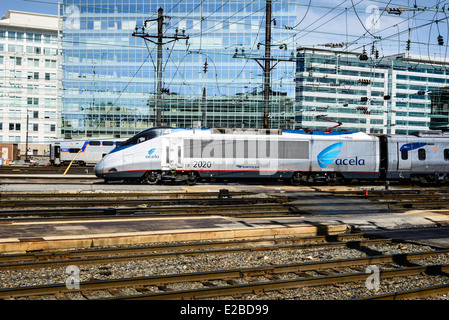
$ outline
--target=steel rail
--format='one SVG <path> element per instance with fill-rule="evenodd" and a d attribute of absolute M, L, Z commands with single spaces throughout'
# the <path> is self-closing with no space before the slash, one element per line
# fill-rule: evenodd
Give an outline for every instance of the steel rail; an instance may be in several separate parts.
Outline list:
<path fill-rule="evenodd" d="M 381 189 L 382 190 L 377 189 L 371 190 L 368 188 L 371 186 L 362 187 L 364 186 L 359 186 L 360 190 L 333 190 L 329 191 L 323 190 L 323 192 L 327 192 L 331 193 L 335 195 L 348 196 L 365 196 L 368 189 L 368 196 L 379 196 L 386 195 L 384 196 L 396 195 L 400 195 L 407 194 L 414 195 L 439 194 L 445 194 L 449 193 L 449 187 L 445 186 L 433 187 L 423 188 L 419 188 L 413 187 L 415 188 L 393 189 L 391 188 L 387 190 Z"/>
<path fill-rule="evenodd" d="M 207 205 L 201 201 L 195 205 L 188 205 L 158 206 L 152 205 L 148 202 L 144 202 L 140 205 L 136 206 L 125 206 L 111 207 L 109 202 L 105 201 L 103 206 L 84 208 L 58 208 L 22 209 L 10 209 L 0 210 L 0 223 L 12 223 L 16 221 L 42 221 L 60 219 L 74 219 L 85 220 L 103 218 L 106 216 L 111 219 L 116 218 L 155 217 L 163 215 L 176 217 L 187 216 L 205 216 L 216 215 L 221 216 L 244 217 L 285 216 L 304 216 L 304 214 L 291 207 L 282 200 L 270 199 L 260 200 L 256 197 L 253 202 L 232 205 L 231 199 L 222 199 L 221 205 L 211 205 Z"/>
<path fill-rule="evenodd" d="M 131 261 L 173 257 L 180 256 L 188 256 L 208 254 L 223 254 L 249 252 L 264 251 L 289 250 L 298 250 L 331 247 L 341 247 L 356 248 L 363 246 L 376 244 L 391 243 L 391 239 L 377 239 L 373 240 L 354 241 L 313 244 L 283 245 L 236 248 L 214 249 L 207 250 L 166 252 L 159 253 L 136 254 L 123 256 L 93 257 L 74 259 L 66 259 L 43 261 L 25 262 L 21 262 L 0 264 L 0 271 L 11 270 L 18 270 L 44 268 L 49 267 L 54 268 L 59 267 L 63 267 L 71 265 L 83 265 L 102 264 Z"/>
<path fill-rule="evenodd" d="M 371 296 L 366 297 L 355 300 L 390 300 L 411 299 L 422 298 L 430 296 L 433 296 L 441 294 L 445 294 L 449 293 L 449 284 L 444 284 L 440 285 L 430 286 L 420 288 L 401 291 Z"/>
<path fill-rule="evenodd" d="M 196 191 L 188 192 L 156 192 L 158 193 L 144 191 L 140 192 L 133 191 L 131 192 L 120 192 L 113 191 L 109 192 L 92 192 L 70 193 L 40 192 L 39 193 L 33 192 L 2 192 L 0 195 L 0 199 L 9 199 L 13 198 L 22 199 L 25 197 L 28 199 L 42 199 L 43 197 L 54 198 L 82 198 L 80 199 L 92 198 L 96 199 L 101 198 L 111 198 L 115 199 L 120 198 L 132 198 L 165 199 L 206 198 L 218 198 L 220 192 L 194 192 Z M 229 191 L 229 195 L 233 197 L 239 197 L 251 195 L 255 193 L 244 191 Z"/>
<path fill-rule="evenodd" d="M 334 245 L 338 241 L 346 241 L 364 237 L 362 233 L 356 234 L 343 234 L 301 237 L 279 238 L 269 238 L 223 241 L 195 242 L 176 244 L 171 244 L 148 246 L 104 248 L 63 251 L 53 251 L 18 254 L 0 254 L 0 263 L 6 263 L 32 261 L 38 261 L 60 259 L 71 259 L 103 256 L 107 255 L 132 254 L 148 252 L 164 252 L 178 250 L 185 251 L 186 248 L 192 250 L 197 249 L 225 248 L 243 246 L 249 246 L 255 250 L 257 245 L 283 245 L 310 242 L 308 245 L 314 245 L 330 244 Z M 389 243 L 390 239 L 385 241 Z"/>
<path fill-rule="evenodd" d="M 63 173 L 67 168 L 67 166 L 56 167 L 52 166 L 46 166 L 48 167 L 40 166 L 3 166 L 1 167 L 0 168 L 0 173 L 4 174 L 7 173 L 15 173 L 20 174 L 22 173 L 27 174 L 31 172 L 40 172 L 47 173 L 54 172 Z M 87 169 L 91 172 L 93 172 L 94 168 L 93 166 L 81 167 L 73 166 L 72 165 L 71 170 L 85 173 L 86 169 Z"/>
<path fill-rule="evenodd" d="M 213 212 L 215 211 L 191 213 L 187 212 L 173 213 L 156 213 L 149 210 L 141 210 L 141 208 L 134 208 L 126 210 L 120 209 L 116 210 L 112 208 L 105 208 L 93 214 L 92 210 L 79 212 L 84 215 L 68 214 L 65 216 L 39 217 L 12 218 L 5 216 L 7 217 L 2 218 L 0 213 L 0 222 L 1 224 L 17 222 L 41 222 L 58 220 L 59 221 L 70 221 L 74 220 L 78 221 L 101 220 L 111 221 L 115 220 L 134 219 L 138 218 L 153 219 L 151 218 L 158 219 L 161 217 L 196 217 L 215 216 L 241 218 L 255 218 L 278 217 L 302 217 L 306 214 L 286 210 L 278 211 L 261 211 L 239 212 Z M 34 215 L 32 211 L 30 215 Z"/>
<path fill-rule="evenodd" d="M 202 205 L 215 205 L 248 204 L 256 204 L 260 203 L 267 204 L 271 203 L 273 204 L 286 203 L 288 199 L 276 198 L 243 197 L 241 198 L 233 198 L 229 199 L 211 198 L 173 199 L 146 199 L 144 198 L 134 199 L 67 199 L 63 200 L 59 199 L 47 199 L 39 200 L 35 199 L 19 200 L 0 200 L 0 207 L 25 208 L 30 207 L 34 208 L 53 207 L 83 207 L 121 205 L 140 205 L 144 204 L 149 205 L 158 205 L 162 206 L 175 205 L 184 205 L 184 206 L 197 204 Z"/>
<path fill-rule="evenodd" d="M 349 267 L 369 265 L 375 263 L 387 263 L 396 262 L 406 263 L 410 260 L 424 258 L 435 255 L 447 254 L 448 250 L 425 252 L 406 254 L 400 254 L 336 260 L 259 267 L 178 274 L 161 275 L 120 279 L 86 281 L 80 282 L 79 289 L 68 289 L 64 283 L 57 284 L 32 286 L 15 288 L 6 288 L 0 289 L 0 298 L 5 299 L 15 297 L 21 297 L 29 295 L 38 295 L 62 293 L 69 293 L 125 287 L 159 285 L 184 282 L 220 280 L 245 277 L 266 276 L 277 274 L 302 272 L 341 267 Z M 366 280 L 368 274 L 364 272 L 357 272 L 336 275 L 284 280 L 277 280 L 239 285 L 232 285 L 220 287 L 136 295 L 132 296 L 121 296 L 105 299 L 188 299 L 247 293 L 258 291 L 265 291 L 296 288 L 303 286 L 315 286 L 345 282 L 360 281 Z M 436 265 L 412 267 L 381 271 L 379 275 L 383 278 L 421 274 L 435 275 L 449 271 L 449 265 Z"/>
<path fill-rule="evenodd" d="M 292 289 L 307 286 L 316 286 L 348 282 L 363 281 L 367 279 L 367 273 L 361 272 L 357 273 L 351 273 L 333 276 L 325 276 L 306 279 L 280 280 L 237 285 L 223 286 L 212 288 L 205 288 L 190 290 L 182 290 L 170 292 L 156 293 L 151 293 L 128 296 L 124 296 L 109 298 L 104 298 L 99 300 L 155 300 L 163 300 L 208 298 L 212 297 L 238 294 L 253 293 L 278 290 Z M 436 275 L 449 271 L 449 265 L 431 265 L 420 267 L 410 267 L 392 270 L 381 271 L 379 275 L 383 278 L 388 278 L 400 276 L 407 276 L 419 274 Z"/>

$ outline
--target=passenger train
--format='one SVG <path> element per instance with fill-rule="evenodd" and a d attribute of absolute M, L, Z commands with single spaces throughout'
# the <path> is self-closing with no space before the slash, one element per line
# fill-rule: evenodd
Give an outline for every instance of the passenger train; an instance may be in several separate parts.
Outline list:
<path fill-rule="evenodd" d="M 261 129 L 188 129 L 161 127 L 154 127 L 141 132 L 116 147 L 100 160 L 95 167 L 95 174 L 106 181 L 123 180 L 132 180 L 150 184 L 155 184 L 164 180 L 182 180 L 193 186 L 199 179 L 222 178 L 226 179 L 259 178 L 272 178 L 288 180 L 295 185 L 310 182 L 340 183 L 351 179 L 370 180 L 404 180 L 427 183 L 445 183 L 449 181 L 449 134 L 438 131 L 432 131 L 408 135 L 368 134 L 352 131 L 335 131 L 331 132 L 319 131 Z"/>
<path fill-rule="evenodd" d="M 120 143 L 126 139 L 101 139 L 73 140 L 67 139 L 65 140 L 61 140 L 55 141 L 50 144 L 50 164 L 56 166 L 63 165 L 67 165 L 72 162 L 84 166 L 94 166 L 108 153 L 112 150 Z"/>

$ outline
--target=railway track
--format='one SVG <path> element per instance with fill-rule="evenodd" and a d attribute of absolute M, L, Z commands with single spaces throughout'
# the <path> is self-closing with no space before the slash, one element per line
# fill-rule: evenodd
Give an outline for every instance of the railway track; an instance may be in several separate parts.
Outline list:
<path fill-rule="evenodd" d="M 279 216 L 293 214 L 294 209 L 289 206 L 287 198 L 275 195 L 257 194 L 241 191 L 243 192 L 189 192 L 133 193 L 59 193 L 4 193 L 0 195 L 0 219 L 29 219 L 78 218 L 91 218 L 120 216 L 122 218 L 127 217 L 158 215 L 200 215 L 247 216 Z"/>
<path fill-rule="evenodd" d="M 206 204 L 169 206 L 171 205 L 149 205 L 147 201 L 140 206 L 133 206 L 123 207 L 123 202 L 117 207 L 106 206 L 97 208 L 88 207 L 84 208 L 72 208 L 42 209 L 0 210 L 0 221 L 4 221 L 4 223 L 11 223 L 15 221 L 19 221 L 23 222 L 27 221 L 64 220 L 75 219 L 79 220 L 100 219 L 112 220 L 116 218 L 121 219 L 141 217 L 152 218 L 150 217 L 158 218 L 162 215 L 166 217 L 195 216 L 208 216 L 212 215 L 216 216 L 248 218 L 267 217 L 296 216 L 303 216 L 287 205 L 276 203 L 267 203 L 256 201 L 248 201 L 243 204 L 228 205 L 220 204 L 217 200 L 212 203 Z"/>
<path fill-rule="evenodd" d="M 12 165 L 10 166 L 0 166 L 0 175 L 9 174 L 21 175 L 38 174 L 64 174 L 68 167 L 63 166 L 59 167 L 51 166 L 20 166 Z M 70 167 L 69 172 L 72 174 L 80 174 L 93 173 L 94 171 L 94 166 L 82 167 L 74 165 Z"/>
<path fill-rule="evenodd" d="M 405 253 L 399 246 L 409 246 L 390 239 L 370 239 L 365 234 L 349 234 L 345 235 L 308 238 L 263 239 L 249 241 L 191 242 L 175 245 L 143 246 L 55 252 L 33 252 L 17 255 L 0 255 L 0 283 L 24 274 L 26 280 L 0 289 L 1 299 L 186 299 L 226 299 L 230 298 L 257 299 L 307 299 L 313 291 L 313 299 L 328 299 L 336 293 L 352 292 L 343 298 L 358 299 L 396 299 L 440 295 L 448 293 L 449 251 L 425 248 Z M 31 193 L 27 194 L 10 192 L 0 194 L 0 223 L 7 223 L 16 219 L 21 221 L 51 219 L 88 219 L 102 217 L 106 219 L 133 217 L 137 215 L 153 216 L 170 215 L 219 215 L 239 217 L 261 217 L 291 215 L 301 215 L 296 206 L 290 206 L 290 201 L 299 198 L 293 193 L 286 192 L 282 195 L 243 192 L 231 194 L 232 198 L 220 198 L 218 193 L 144 193 L 89 193 L 59 194 Z M 404 208 L 410 205 L 444 206 L 449 190 L 428 189 L 417 192 L 406 189 L 387 195 L 381 190 L 363 195 L 363 191 L 342 193 L 334 192 L 335 196 L 362 197 L 381 203 Z M 103 277 L 89 276 L 80 280 L 79 289 L 68 288 L 60 279 L 66 268 L 75 265 L 81 272 L 90 273 L 93 269 Z M 381 292 L 369 290 L 365 287 L 365 281 L 369 275 L 365 267 L 374 265 L 380 269 Z M 115 268 L 135 268 L 141 264 L 147 265 L 141 269 L 157 268 L 150 274 L 136 274 L 127 270 L 118 276 Z M 414 282 L 414 288 L 390 287 L 389 281 Z M 46 283 L 24 285 L 29 279 L 47 279 Z M 53 272 L 59 273 L 59 278 L 48 279 Z M 348 252 L 348 257 L 340 258 L 340 252 Z M 247 260 L 258 265 L 248 265 Z"/>
<path fill-rule="evenodd" d="M 346 197 L 359 198 L 363 197 L 365 199 L 388 205 L 389 208 L 394 209 L 446 209 L 449 205 L 449 189 L 445 188 L 426 188 L 422 189 L 404 189 L 382 190 L 361 190 L 339 191 L 331 191 L 330 193 L 337 196 L 342 196 Z"/>
<path fill-rule="evenodd" d="M 156 193 L 140 192 L 124 193 L 120 192 L 102 193 L 93 192 L 79 193 L 26 193 L 16 192 L 4 193 L 0 195 L 0 220 L 7 219 L 28 219 L 81 218 L 85 219 L 118 216 L 122 218 L 129 217 L 159 215 L 218 215 L 234 217 L 302 216 L 307 213 L 301 212 L 301 202 L 296 201 L 298 199 L 293 191 L 282 194 L 266 193 L 254 193 L 242 191 L 227 193 L 229 197 L 221 198 L 219 192 L 164 192 Z M 406 190 L 395 190 L 395 194 L 386 194 L 383 190 L 371 191 L 367 195 L 360 191 L 330 192 L 336 196 L 336 201 L 341 203 L 345 197 L 362 198 L 385 205 L 392 209 L 402 210 L 413 209 L 443 209 L 449 207 L 449 190 L 423 189 L 416 193 Z M 294 205 L 289 203 L 295 201 Z"/>
<path fill-rule="evenodd" d="M 344 283 L 359 288 L 364 286 L 368 275 L 365 267 L 375 265 L 380 269 L 381 286 L 390 279 L 410 279 L 410 277 L 446 277 L 449 270 L 449 250 L 434 250 L 396 254 L 379 254 L 373 256 L 282 264 L 264 264 L 254 267 L 231 268 L 192 272 L 181 272 L 174 274 L 158 274 L 147 276 L 136 276 L 110 279 L 81 281 L 78 289 L 68 286 L 64 283 L 56 283 L 5 288 L 0 289 L 0 299 L 35 299 L 41 298 L 68 299 L 119 299 L 124 300 L 153 299 L 157 300 L 168 299 L 200 299 L 240 297 L 247 295 L 258 296 L 263 300 L 270 294 L 294 294 L 295 290 L 316 290 L 313 288 L 332 288 L 337 291 Z M 213 254 L 225 255 L 222 246 L 231 246 L 226 254 L 232 253 L 241 257 L 243 250 L 250 250 L 252 254 L 260 254 L 265 251 L 281 252 L 287 250 L 306 250 L 322 251 L 333 246 L 343 246 L 357 250 L 374 245 L 392 245 L 391 240 L 353 240 L 364 236 L 362 234 L 334 236 L 331 242 L 324 237 L 282 239 L 277 241 L 294 242 L 286 246 L 280 243 L 275 247 L 266 245 L 270 240 L 260 240 L 250 243 L 251 248 L 234 248 L 249 243 L 245 242 L 237 243 L 197 243 L 197 249 L 193 243 L 156 249 L 169 251 L 162 259 L 168 259 L 167 255 L 173 254 L 185 259 L 187 255 L 209 256 Z M 422 295 L 444 294 L 449 291 L 447 284 L 438 284 L 433 292 L 430 288 L 415 288 Z M 55 260 L 52 268 L 63 267 L 68 263 L 83 268 L 83 263 L 77 252 L 61 266 Z M 85 263 L 97 264 L 107 271 L 112 263 L 117 262 L 93 260 Z M 372 291 L 364 288 L 365 296 L 356 296 L 357 299 L 379 299 L 380 295 L 371 295 Z M 0 274 L 6 270 L 14 271 L 16 266 L 2 260 Z M 410 296 L 401 296 L 396 292 L 389 292 L 390 296 L 381 296 L 390 299 Z M 33 262 L 25 269 L 44 268 L 37 262 Z M 12 257 L 16 261 L 28 259 L 29 255 Z M 442 259 L 440 263 L 427 263 L 425 259 Z M 99 251 L 94 254 L 114 254 L 110 248 L 103 252 Z M 192 246 L 191 250 L 185 251 L 185 246 Z M 120 250 L 139 250 L 134 247 Z M 44 254 L 40 256 L 49 259 L 48 255 Z M 87 255 L 95 253 L 88 250 Z M 216 251 L 212 253 L 213 246 Z"/>
<path fill-rule="evenodd" d="M 362 241 L 353 239 L 361 238 L 363 234 L 348 234 L 350 235 L 319 236 L 304 238 L 299 238 L 243 240 L 181 244 L 177 245 L 145 246 L 126 248 L 81 250 L 77 251 L 57 252 L 44 252 L 21 254 L 0 255 L 0 271 L 5 270 L 18 270 L 65 266 L 75 263 L 78 265 L 93 264 L 100 264 L 116 262 L 165 258 L 169 258 L 175 256 L 192 256 L 208 254 L 241 253 L 245 252 L 287 250 L 298 250 L 337 247 L 354 247 L 367 245 L 393 243 L 391 239 L 382 239 L 366 240 Z"/>

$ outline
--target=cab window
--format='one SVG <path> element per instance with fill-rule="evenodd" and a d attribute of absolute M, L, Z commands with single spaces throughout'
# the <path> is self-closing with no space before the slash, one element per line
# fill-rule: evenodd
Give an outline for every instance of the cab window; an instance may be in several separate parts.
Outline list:
<path fill-rule="evenodd" d="M 150 140 L 159 136 L 163 135 L 163 132 L 160 128 L 156 129 L 152 128 L 154 129 L 149 129 L 142 132 L 129 139 L 120 145 L 121 146 L 126 146 L 138 144 L 148 140 Z"/>

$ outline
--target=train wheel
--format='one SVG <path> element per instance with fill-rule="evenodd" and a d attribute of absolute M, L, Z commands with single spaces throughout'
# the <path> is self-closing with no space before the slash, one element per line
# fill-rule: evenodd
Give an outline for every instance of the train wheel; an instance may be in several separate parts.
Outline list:
<path fill-rule="evenodd" d="M 295 186 L 299 186 L 301 183 L 301 175 L 299 173 L 295 173 L 291 179 L 290 178 L 290 183 Z"/>
<path fill-rule="evenodd" d="M 149 173 L 146 174 L 142 181 L 147 184 L 154 185 L 158 183 L 159 182 L 159 178 L 157 173 L 153 172 Z"/>
<path fill-rule="evenodd" d="M 301 185 L 301 174 L 298 172 L 297 172 L 293 175 L 294 176 L 290 178 L 290 182 L 293 186 L 297 186 Z"/>
<path fill-rule="evenodd" d="M 192 186 L 196 184 L 198 180 L 198 178 L 195 172 L 191 172 L 188 176 L 186 181 L 187 185 L 188 185 Z"/>

